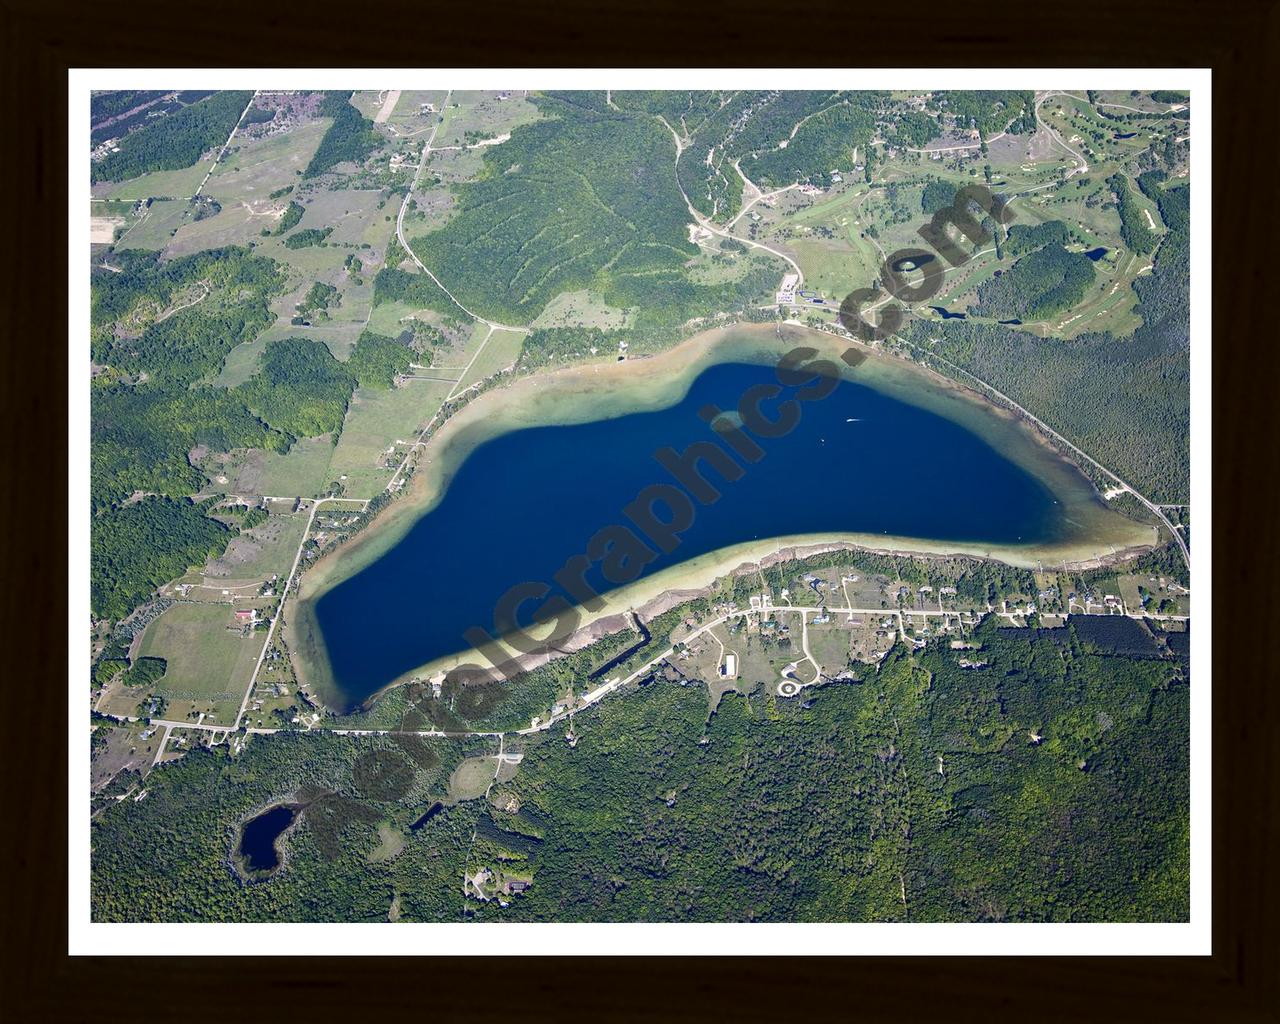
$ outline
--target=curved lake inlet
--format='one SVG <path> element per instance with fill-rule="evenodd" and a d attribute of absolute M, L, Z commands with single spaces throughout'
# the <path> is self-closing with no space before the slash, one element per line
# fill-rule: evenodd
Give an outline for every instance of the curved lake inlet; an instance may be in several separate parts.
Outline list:
<path fill-rule="evenodd" d="M 670 407 L 570 425 L 518 428 L 478 444 L 457 468 L 438 502 L 346 578 L 340 578 L 302 608 L 301 643 L 318 688 L 332 706 L 351 709 L 396 679 L 472 647 L 462 635 L 473 626 L 499 636 L 494 607 L 511 587 L 529 582 L 548 583 L 548 594 L 578 603 L 554 578 L 570 558 L 588 553 L 596 532 L 615 524 L 643 535 L 623 512 L 644 488 L 677 481 L 654 457 L 659 448 L 683 453 L 696 443 L 717 441 L 703 417 L 736 408 L 749 389 L 778 385 L 776 366 L 727 361 L 704 368 Z M 649 539 L 639 578 L 733 547 L 787 537 L 919 538 L 986 546 L 1051 545 L 1088 536 L 1097 516 L 1109 516 L 1091 485 L 1074 468 L 1036 448 L 1021 430 L 968 400 L 950 399 L 968 422 L 984 417 L 984 431 L 1023 453 L 1016 461 L 954 420 L 889 395 L 928 392 L 916 372 L 865 368 L 859 372 L 877 387 L 842 379 L 824 399 L 802 401 L 799 425 L 782 437 L 756 439 L 765 454 L 752 464 L 741 458 L 716 467 L 698 459 L 696 472 L 721 499 L 698 505 L 670 552 Z M 768 419 L 815 378 L 809 377 L 762 404 Z M 600 594 L 616 589 L 602 574 L 597 553 L 582 577 Z M 1054 490 L 1021 467 L 1053 460 Z M 542 598 L 525 602 L 516 620 L 524 626 Z M 671 518 L 660 500 L 651 506 L 657 519 Z"/>
<path fill-rule="evenodd" d="M 245 823 L 242 829 L 238 849 L 240 859 L 247 873 L 256 875 L 274 871 L 280 866 L 280 854 L 277 844 L 278 840 L 293 823 L 301 809 L 301 805 L 285 804 L 273 806 Z"/>

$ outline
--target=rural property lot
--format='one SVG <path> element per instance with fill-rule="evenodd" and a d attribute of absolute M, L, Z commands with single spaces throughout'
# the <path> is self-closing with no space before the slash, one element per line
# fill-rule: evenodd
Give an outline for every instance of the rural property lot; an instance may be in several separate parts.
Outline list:
<path fill-rule="evenodd" d="M 434 415 L 453 385 L 447 382 L 414 379 L 399 387 L 383 390 L 364 388 L 355 391 L 338 445 L 334 450 L 329 469 L 329 479 L 342 481 L 347 496 L 370 499 L 389 482 L 399 459 L 394 460 L 390 469 L 381 467 L 388 449 L 397 440 L 412 441 L 421 427 Z"/>
<path fill-rule="evenodd" d="M 151 690 L 168 701 L 167 718 L 182 721 L 192 712 L 210 712 L 205 720 L 230 725 L 233 721 L 262 645 L 262 636 L 253 632 L 246 639 L 234 628 L 233 607 L 225 604 L 179 604 L 168 609 L 151 624 L 144 635 L 139 650 L 140 656 L 164 658 L 168 665 L 166 673 Z"/>

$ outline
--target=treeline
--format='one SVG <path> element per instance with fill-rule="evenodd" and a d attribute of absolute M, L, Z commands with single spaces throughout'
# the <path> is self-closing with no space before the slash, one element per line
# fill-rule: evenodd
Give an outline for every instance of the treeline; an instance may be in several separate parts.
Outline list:
<path fill-rule="evenodd" d="M 413 352 L 402 340 L 386 337 L 365 329 L 344 365 L 360 386 L 383 390 L 389 388 L 398 376 L 408 372 Z"/>
<path fill-rule="evenodd" d="M 593 347 L 599 353 L 610 353 L 617 349 L 619 340 L 627 337 L 628 332 L 622 331 L 607 332 L 599 328 L 574 326 L 573 327 L 539 328 L 532 331 L 526 338 L 521 350 L 517 365 L 518 370 L 529 370 L 553 364 L 591 357 Z"/>
<path fill-rule="evenodd" d="M 165 675 L 167 670 L 167 663 L 165 659 L 154 657 L 139 657 L 120 676 L 120 680 L 123 685 L 130 687 L 143 687 L 152 685 Z"/>
<path fill-rule="evenodd" d="M 425 274 L 405 271 L 391 265 L 388 260 L 388 265 L 379 270 L 374 280 L 374 297 L 373 302 L 375 306 L 388 302 L 401 302 L 419 309 L 428 309 L 439 313 L 459 324 L 464 313 L 432 278 Z"/>
<path fill-rule="evenodd" d="M 1134 251 L 1145 255 L 1153 251 L 1159 241 L 1159 233 L 1152 229 L 1142 206 L 1132 195 L 1127 176 L 1122 172 L 1118 172 L 1107 179 L 1107 184 L 1116 196 L 1121 225 L 1121 235 L 1125 243 Z"/>
<path fill-rule="evenodd" d="M 962 126 L 977 128 L 984 139 L 1007 129 L 1010 134 L 1026 134 L 1035 131 L 1034 106 L 1034 93 L 1030 91 L 968 90 L 938 91 L 932 96 L 937 108 L 957 116 Z"/>
<path fill-rule="evenodd" d="M 92 124 L 120 115 L 136 107 L 166 95 L 164 90 L 143 91 L 137 90 L 115 90 L 95 93 L 91 95 L 90 110 Z"/>
<path fill-rule="evenodd" d="M 1072 235 L 1068 226 L 1063 221 L 1049 221 L 1034 225 L 1017 223 L 1010 227 L 1001 249 L 1005 255 L 1015 258 L 1047 245 L 1055 245 L 1063 246 L 1071 241 Z"/>
<path fill-rule="evenodd" d="M 631 243 L 645 247 L 647 267 L 679 268 L 698 251 L 686 235 L 688 214 L 677 190 L 674 171 L 675 146 L 668 132 L 651 117 L 610 112 L 606 114 L 557 104 L 557 116 L 518 128 L 507 143 L 484 150 L 486 173 L 478 180 L 457 187 L 457 214 L 441 228 L 411 242 L 415 250 L 465 306 L 484 315 L 519 324 L 535 318 L 555 295 L 587 287 Z"/>
<path fill-rule="evenodd" d="M 601 921 L 979 921 L 1186 920 L 1188 913 L 1188 686 L 1177 661 L 1100 656 L 1083 650 L 1065 629 L 1054 639 L 1030 630 L 1001 630 L 989 619 L 972 639 L 981 651 L 952 651 L 941 641 L 912 656 L 899 647 L 862 684 L 825 686 L 794 700 L 730 694 L 708 719 L 705 689 L 657 682 L 575 717 L 576 746 L 550 740 L 526 750 L 518 776 L 492 793 L 497 808 L 516 796 L 519 814 L 490 811 L 499 829 L 526 834 L 532 821 L 541 844 L 519 844 L 533 871 L 533 886 L 507 908 L 477 908 L 483 919 Z M 985 670 L 961 668 L 961 658 L 987 661 Z"/>
<path fill-rule="evenodd" d="M 739 164 L 750 180 L 759 185 L 779 187 L 796 182 L 810 182 L 824 187 L 830 184 L 832 171 L 851 171 L 855 149 L 864 155 L 876 128 L 875 95 L 863 93 L 840 101 L 838 105 L 826 109 L 804 121 L 786 146 L 743 158 Z"/>
<path fill-rule="evenodd" d="M 1095 275 L 1092 261 L 1083 253 L 1070 253 L 1061 244 L 1051 244 L 1035 250 L 1018 260 L 999 276 L 986 281 L 977 289 L 977 298 L 970 311 L 978 315 L 999 319 L 1017 318 L 1027 321 L 1037 321 L 1071 308 L 1083 299 L 1092 285 Z"/>
<path fill-rule="evenodd" d="M 304 207 L 295 201 L 290 201 L 275 228 L 270 233 L 278 236 L 284 234 L 293 228 L 302 218 L 304 211 Z"/>
<path fill-rule="evenodd" d="M 206 151 L 225 143 L 252 96 L 252 91 L 221 92 L 163 117 L 128 135 L 120 141 L 118 151 L 91 165 L 91 181 L 123 181 L 152 171 L 181 169 L 195 164 Z"/>
<path fill-rule="evenodd" d="M 341 297 L 338 289 L 334 286 L 317 281 L 312 286 L 302 300 L 295 308 L 296 315 L 290 322 L 295 325 L 301 324 L 308 315 L 319 314 L 321 319 L 327 318 L 327 313 L 331 306 L 336 308 L 341 302 Z"/>
<path fill-rule="evenodd" d="M 1134 486 L 1152 501 L 1181 504 L 1189 500 L 1189 185 L 1160 189 L 1154 179 L 1148 179 L 1168 229 L 1155 255 L 1152 272 L 1133 281 L 1143 324 L 1127 339 L 1104 333 L 1085 334 L 1071 341 L 1038 337 L 999 325 L 952 320 L 940 323 L 910 320 L 902 334 L 923 347 L 935 339 L 934 351 L 1010 396 Z"/>
<path fill-rule="evenodd" d="M 322 245 L 333 230 L 332 226 L 323 228 L 310 228 L 299 231 L 284 240 L 285 247 L 293 250 Z"/>
<path fill-rule="evenodd" d="M 351 91 L 326 93 L 319 110 L 321 116 L 331 118 L 332 122 L 303 173 L 304 178 L 315 177 L 333 168 L 336 164 L 349 161 L 359 163 L 380 144 L 380 138 L 374 125 L 350 104 Z"/>
<path fill-rule="evenodd" d="M 220 554 L 233 534 L 228 527 L 205 515 L 208 505 L 151 495 L 124 507 L 106 509 L 91 518 L 91 609 L 96 618 L 122 619 L 162 584 L 174 579 L 214 555 Z"/>

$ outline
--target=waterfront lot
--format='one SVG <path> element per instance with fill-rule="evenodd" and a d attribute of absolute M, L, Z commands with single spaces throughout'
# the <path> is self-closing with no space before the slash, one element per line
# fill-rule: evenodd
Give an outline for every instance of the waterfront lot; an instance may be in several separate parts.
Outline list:
<path fill-rule="evenodd" d="M 333 451 L 328 471 L 329 478 L 342 483 L 347 497 L 371 498 L 388 483 L 404 449 L 402 442 L 411 443 L 420 429 L 435 413 L 452 387 L 452 383 L 427 380 L 413 380 L 394 388 L 383 390 L 360 388 L 353 396 L 339 443 Z M 389 448 L 397 449 L 393 457 L 389 457 Z"/>

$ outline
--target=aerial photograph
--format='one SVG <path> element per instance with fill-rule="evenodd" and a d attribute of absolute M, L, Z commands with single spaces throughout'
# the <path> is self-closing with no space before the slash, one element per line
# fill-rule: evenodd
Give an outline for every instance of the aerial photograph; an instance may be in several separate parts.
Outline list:
<path fill-rule="evenodd" d="M 72 153 L 88 185 L 85 330 L 73 334 L 71 368 L 84 419 L 84 613 L 73 621 L 72 721 L 88 674 L 88 767 L 71 778 L 87 807 L 87 922 L 1188 923 L 1191 919 L 1191 219 L 1192 89 L 932 89 L 590 90 L 377 88 L 360 89 L 93 90 Z M 72 238 L 83 237 L 84 196 L 73 177 Z"/>

